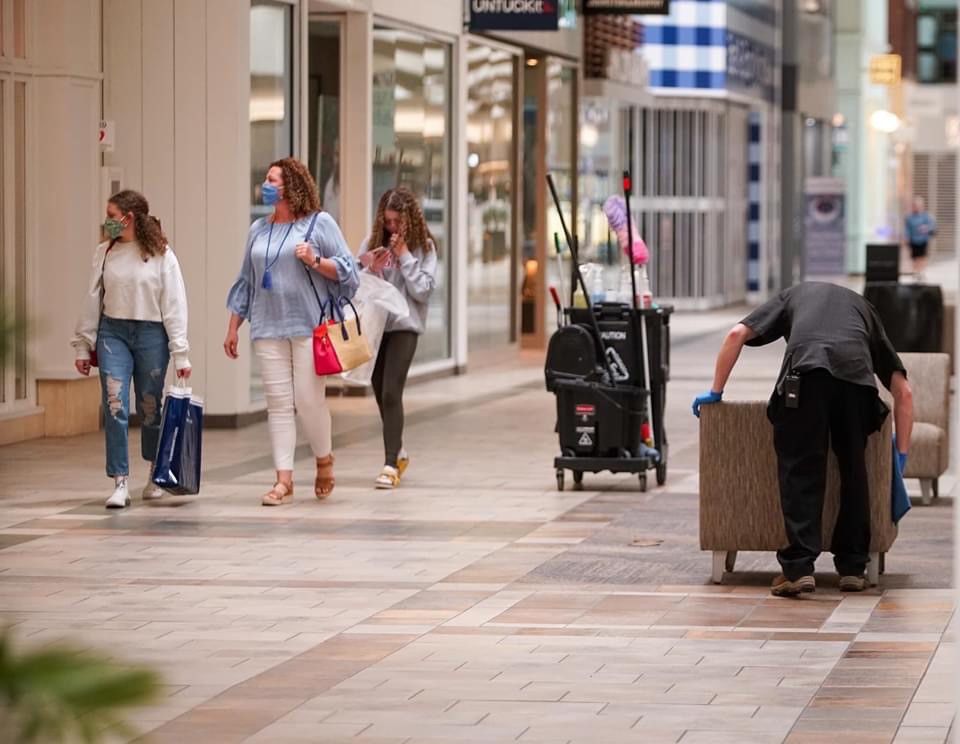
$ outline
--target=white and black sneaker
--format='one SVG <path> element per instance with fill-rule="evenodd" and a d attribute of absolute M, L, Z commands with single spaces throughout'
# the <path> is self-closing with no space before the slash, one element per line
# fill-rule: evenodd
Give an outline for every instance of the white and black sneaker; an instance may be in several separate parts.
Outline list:
<path fill-rule="evenodd" d="M 120 509 L 125 508 L 130 505 L 131 501 L 127 480 L 123 480 L 117 481 L 115 489 L 113 493 L 106 501 L 105 505 L 107 509 Z"/>

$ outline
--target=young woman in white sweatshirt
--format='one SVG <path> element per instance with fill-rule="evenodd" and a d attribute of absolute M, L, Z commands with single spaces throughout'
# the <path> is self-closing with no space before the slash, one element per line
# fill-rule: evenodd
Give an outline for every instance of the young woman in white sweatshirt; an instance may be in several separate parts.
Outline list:
<path fill-rule="evenodd" d="M 136 409 L 141 421 L 141 455 L 152 467 L 159 439 L 164 381 L 171 355 L 179 378 L 188 379 L 192 370 L 188 356 L 186 291 L 178 260 L 169 245 L 157 219 L 150 215 L 148 202 L 140 193 L 126 189 L 108 200 L 103 231 L 108 240 L 96 248 L 88 291 L 72 344 L 76 350 L 76 367 L 79 373 L 88 376 L 94 363 L 93 352 L 98 363 L 105 416 L 106 471 L 116 487 L 106 502 L 106 508 L 123 508 L 129 505 L 128 415 L 131 380 L 136 388 Z M 149 478 L 142 495 L 145 500 L 161 498 L 164 493 L 150 482 Z"/>

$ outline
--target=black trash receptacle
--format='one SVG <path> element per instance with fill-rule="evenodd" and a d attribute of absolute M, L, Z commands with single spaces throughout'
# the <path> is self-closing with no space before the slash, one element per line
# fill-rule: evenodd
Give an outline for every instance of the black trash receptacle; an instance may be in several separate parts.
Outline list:
<path fill-rule="evenodd" d="M 919 284 L 903 284 L 892 282 L 870 282 L 865 285 L 864 296 L 876 309 L 889 339 L 898 352 L 936 353 L 942 351 L 944 312 L 942 289 L 939 285 Z"/>

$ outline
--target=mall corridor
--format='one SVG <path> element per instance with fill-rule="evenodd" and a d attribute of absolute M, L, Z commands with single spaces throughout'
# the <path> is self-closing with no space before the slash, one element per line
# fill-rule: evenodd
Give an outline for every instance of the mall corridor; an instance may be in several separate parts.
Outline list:
<path fill-rule="evenodd" d="M 164 676 L 163 701 L 130 717 L 149 742 L 342 742 L 406 744 L 417 742 L 697 743 L 946 742 L 953 719 L 952 541 L 955 476 L 941 479 L 941 498 L 929 507 L 916 506 L 904 520 L 880 589 L 841 596 L 824 557 L 818 592 L 799 601 L 771 598 L 768 584 L 777 567 L 772 554 L 746 553 L 721 587 L 710 583 L 711 558 L 698 545 L 698 439 L 689 401 L 708 384 L 720 335 L 740 316 L 734 311 L 676 316 L 667 420 L 672 444 L 668 485 L 641 495 L 632 476 L 586 475 L 584 491 L 557 493 L 551 464 L 555 451 L 553 397 L 545 392 L 539 356 L 410 388 L 408 442 L 414 462 L 400 490 L 385 493 L 370 486 L 379 465 L 380 443 L 372 399 L 342 398 L 334 400 L 339 485 L 330 501 L 319 504 L 305 488 L 292 506 L 264 510 L 258 497 L 273 481 L 264 425 L 208 433 L 202 495 L 109 513 L 102 506 L 101 435 L 31 442 L 0 448 L 0 615 L 25 643 L 40 644 L 64 638 L 153 666 Z M 746 350 L 726 399 L 766 398 L 781 349 Z M 308 456 L 297 461 L 301 480 L 312 476 Z M 730 457 L 744 456 L 731 441 Z"/>

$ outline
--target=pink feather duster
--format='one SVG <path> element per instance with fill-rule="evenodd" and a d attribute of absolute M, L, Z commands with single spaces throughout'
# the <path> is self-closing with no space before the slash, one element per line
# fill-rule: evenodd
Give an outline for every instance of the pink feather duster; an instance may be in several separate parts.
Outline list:
<path fill-rule="evenodd" d="M 615 195 L 608 198 L 602 208 L 608 220 L 609 226 L 617 236 L 620 247 L 629 258 L 631 254 L 631 242 L 628 238 L 627 231 L 627 224 L 626 203 L 622 196 Z M 632 262 L 637 265 L 645 265 L 649 260 L 649 251 L 645 243 L 634 227 L 632 238 Z"/>

